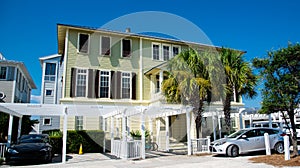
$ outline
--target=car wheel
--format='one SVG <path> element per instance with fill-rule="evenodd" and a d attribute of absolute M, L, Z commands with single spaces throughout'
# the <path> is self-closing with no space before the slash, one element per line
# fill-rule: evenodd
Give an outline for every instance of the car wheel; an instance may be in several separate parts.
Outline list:
<path fill-rule="evenodd" d="M 231 156 L 233 157 L 237 157 L 239 154 L 239 148 L 235 145 L 233 145 L 231 149 Z"/>
<path fill-rule="evenodd" d="M 275 152 L 280 154 L 284 153 L 284 146 L 282 142 L 280 142 L 276 143 L 276 145 L 274 147 Z"/>
<path fill-rule="evenodd" d="M 230 145 L 226 150 L 226 156 L 232 157 L 230 156 L 232 156 L 231 153 L 232 145 Z"/>

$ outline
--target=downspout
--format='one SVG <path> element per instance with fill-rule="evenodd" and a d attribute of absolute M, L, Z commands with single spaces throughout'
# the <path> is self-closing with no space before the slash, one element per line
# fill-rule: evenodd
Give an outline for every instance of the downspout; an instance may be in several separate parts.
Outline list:
<path fill-rule="evenodd" d="M 63 77 L 62 92 L 61 98 L 65 98 L 66 92 L 65 94 L 66 80 L 66 75 L 67 63 L 68 47 L 68 39 L 69 29 L 66 30 L 65 42 L 64 57 L 64 64 Z"/>

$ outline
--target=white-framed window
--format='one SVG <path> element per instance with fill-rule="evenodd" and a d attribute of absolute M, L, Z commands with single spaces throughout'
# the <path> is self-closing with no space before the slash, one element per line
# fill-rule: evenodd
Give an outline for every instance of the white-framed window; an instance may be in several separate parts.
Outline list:
<path fill-rule="evenodd" d="M 48 90 L 48 88 L 45 92 L 45 95 L 48 96 L 53 96 L 53 90 Z"/>
<path fill-rule="evenodd" d="M 100 55 L 109 56 L 111 55 L 111 37 L 107 36 L 101 36 L 100 39 Z"/>
<path fill-rule="evenodd" d="M 76 82 L 76 97 L 86 97 L 87 93 L 87 70 L 85 69 L 77 69 Z"/>
<path fill-rule="evenodd" d="M 122 54 L 121 52 L 122 57 L 130 57 L 131 55 L 131 46 L 132 48 L 131 44 L 131 40 L 129 39 L 122 39 L 121 48 L 122 48 L 121 50 Z"/>
<path fill-rule="evenodd" d="M 5 80 L 7 77 L 7 67 L 1 66 L 0 69 L 0 80 Z"/>
<path fill-rule="evenodd" d="M 79 33 L 78 35 L 78 39 L 77 48 L 78 52 L 83 53 L 89 53 L 89 47 L 90 39 L 90 35 L 85 33 Z"/>
<path fill-rule="evenodd" d="M 176 56 L 177 55 L 181 52 L 181 47 L 178 45 L 172 45 L 172 57 Z"/>
<path fill-rule="evenodd" d="M 110 71 L 102 71 L 101 69 L 99 79 L 100 86 L 99 87 L 99 92 L 100 98 L 109 98 L 110 96 Z"/>
<path fill-rule="evenodd" d="M 131 97 L 131 73 L 127 72 L 122 72 L 122 85 L 121 83 L 122 90 L 121 88 L 122 92 L 121 95 L 122 99 L 130 99 Z"/>
<path fill-rule="evenodd" d="M 43 125 L 49 126 L 52 125 L 52 119 L 50 117 L 46 117 L 44 118 L 43 119 Z"/>
<path fill-rule="evenodd" d="M 152 43 L 152 59 L 155 60 L 161 60 L 161 59 L 160 56 L 161 58 L 161 53 L 160 48 L 161 44 L 159 43 Z"/>
<path fill-rule="evenodd" d="M 83 116 L 76 116 L 75 119 L 75 130 L 83 130 Z"/>
<path fill-rule="evenodd" d="M 44 80 L 47 81 L 53 81 L 54 83 L 56 76 L 56 63 L 46 63 L 45 68 Z"/>
<path fill-rule="evenodd" d="M 171 46 L 166 44 L 163 44 L 162 47 L 162 51 L 163 59 L 164 61 L 168 61 L 171 57 Z"/>

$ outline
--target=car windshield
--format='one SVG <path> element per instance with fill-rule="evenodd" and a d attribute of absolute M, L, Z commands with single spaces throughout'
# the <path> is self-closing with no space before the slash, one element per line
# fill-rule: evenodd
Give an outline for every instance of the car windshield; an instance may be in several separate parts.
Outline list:
<path fill-rule="evenodd" d="M 45 141 L 42 139 L 23 139 L 18 142 L 20 143 L 42 143 Z"/>
<path fill-rule="evenodd" d="M 25 135 L 23 136 L 19 139 L 19 143 L 41 143 L 46 142 L 48 141 L 47 137 L 39 135 Z"/>
<path fill-rule="evenodd" d="M 245 133 L 246 132 L 248 131 L 246 130 L 240 130 L 234 133 L 229 135 L 228 138 L 235 138 Z"/>

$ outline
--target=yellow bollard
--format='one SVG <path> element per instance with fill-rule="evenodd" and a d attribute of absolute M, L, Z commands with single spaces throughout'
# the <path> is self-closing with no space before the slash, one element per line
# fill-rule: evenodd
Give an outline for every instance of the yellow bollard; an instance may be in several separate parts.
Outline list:
<path fill-rule="evenodd" d="M 82 148 L 82 144 L 80 144 L 79 155 L 82 155 L 83 153 Z"/>

